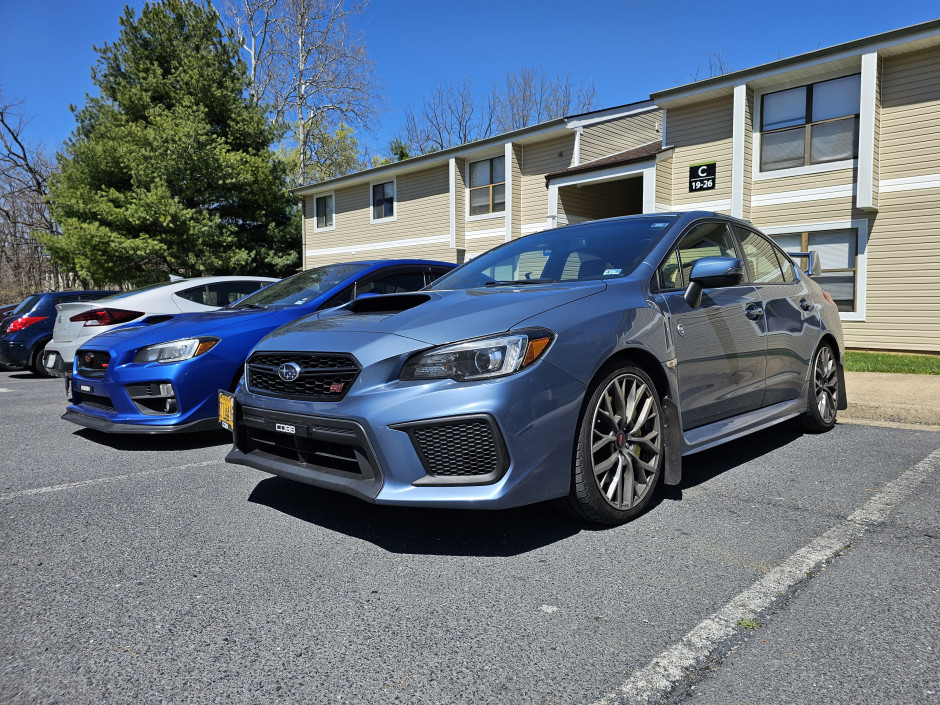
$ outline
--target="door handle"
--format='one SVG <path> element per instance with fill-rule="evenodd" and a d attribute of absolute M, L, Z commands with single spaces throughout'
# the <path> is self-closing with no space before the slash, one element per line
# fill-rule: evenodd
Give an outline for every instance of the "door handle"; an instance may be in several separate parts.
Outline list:
<path fill-rule="evenodd" d="M 748 304 L 745 309 L 747 317 L 752 320 L 756 320 L 760 319 L 763 315 L 763 308 L 756 304 Z"/>
<path fill-rule="evenodd" d="M 810 311 L 814 308 L 814 304 L 805 298 L 801 298 L 800 302 L 800 306 L 802 310 L 806 311 Z"/>

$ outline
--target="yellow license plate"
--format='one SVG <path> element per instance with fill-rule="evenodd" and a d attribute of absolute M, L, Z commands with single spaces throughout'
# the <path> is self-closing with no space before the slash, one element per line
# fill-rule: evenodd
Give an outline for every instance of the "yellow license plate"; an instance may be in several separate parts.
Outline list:
<path fill-rule="evenodd" d="M 231 431 L 234 431 L 234 396 L 228 392 L 219 390 L 218 396 L 219 398 L 219 421 L 221 426 Z"/>

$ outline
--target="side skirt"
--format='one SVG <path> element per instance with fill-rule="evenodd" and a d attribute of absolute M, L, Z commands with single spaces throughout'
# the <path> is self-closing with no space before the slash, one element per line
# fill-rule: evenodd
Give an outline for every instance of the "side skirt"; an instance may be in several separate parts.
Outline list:
<path fill-rule="evenodd" d="M 763 429 L 799 415 L 806 407 L 805 397 L 801 395 L 794 399 L 686 431 L 682 435 L 682 455 L 690 455 Z"/>

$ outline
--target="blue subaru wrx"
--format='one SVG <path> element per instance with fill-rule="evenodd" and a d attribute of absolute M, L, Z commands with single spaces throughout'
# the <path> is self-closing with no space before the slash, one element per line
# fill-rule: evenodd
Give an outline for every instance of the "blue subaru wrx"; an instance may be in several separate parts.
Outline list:
<path fill-rule="evenodd" d="M 340 263 L 311 269 L 271 285 L 219 310 L 171 317 L 155 316 L 92 338 L 75 353 L 72 383 L 72 403 L 62 418 L 83 426 L 111 433 L 159 433 L 218 429 L 218 390 L 233 390 L 242 374 L 244 362 L 251 348 L 268 332 L 305 314 L 345 303 L 365 294 L 413 291 L 422 288 L 455 266 L 448 263 L 420 260 L 402 259 Z"/>
<path fill-rule="evenodd" d="M 574 225 L 519 238 L 469 261 L 422 292 L 365 298 L 300 319 L 267 335 L 250 354 L 232 411 L 234 445 L 226 460 L 383 504 L 498 509 L 558 498 L 576 515 L 601 523 L 623 523 L 647 507 L 658 483 L 679 484 L 682 457 L 793 417 L 813 433 L 831 429 L 846 402 L 842 384 L 843 338 L 837 307 L 829 295 L 772 242 L 746 221 L 706 212 L 634 216 Z"/>

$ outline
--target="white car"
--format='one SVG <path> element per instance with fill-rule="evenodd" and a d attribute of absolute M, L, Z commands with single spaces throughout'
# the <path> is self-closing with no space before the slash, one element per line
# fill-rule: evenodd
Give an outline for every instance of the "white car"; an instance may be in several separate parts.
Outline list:
<path fill-rule="evenodd" d="M 52 339 L 46 344 L 43 355 L 43 365 L 48 374 L 70 378 L 75 351 L 94 336 L 109 331 L 118 326 L 147 317 L 158 316 L 163 320 L 182 313 L 193 313 L 214 310 L 232 303 L 277 280 L 269 277 L 239 276 L 212 276 L 162 282 L 88 302 L 58 304 Z"/>

